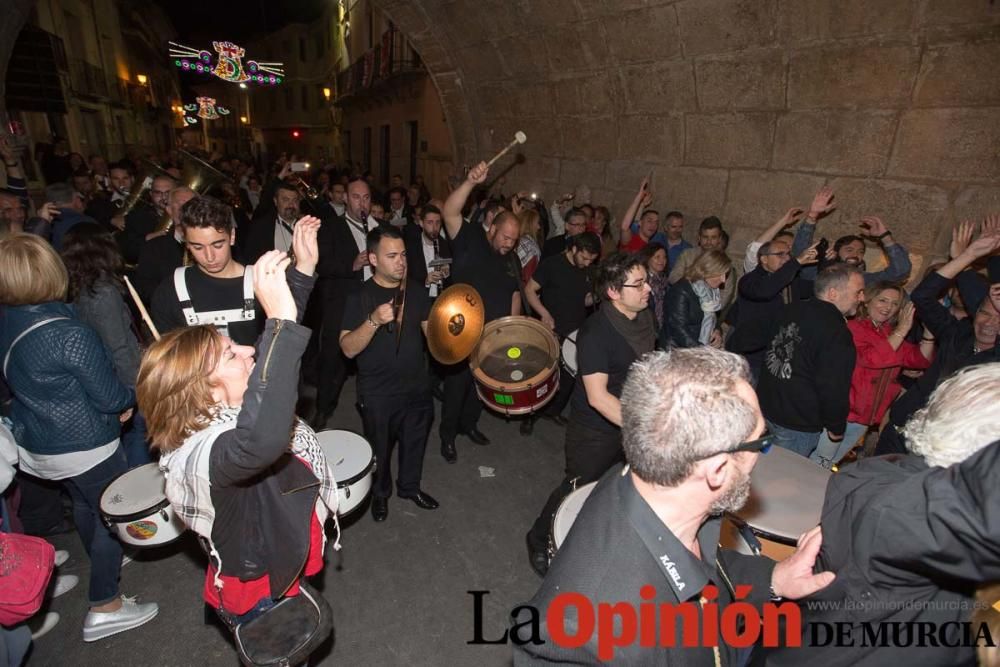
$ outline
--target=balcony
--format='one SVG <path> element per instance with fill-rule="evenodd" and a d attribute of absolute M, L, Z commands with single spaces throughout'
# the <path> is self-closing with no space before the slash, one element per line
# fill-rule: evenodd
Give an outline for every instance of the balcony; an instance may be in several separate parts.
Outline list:
<path fill-rule="evenodd" d="M 422 61 L 402 34 L 396 28 L 391 28 L 381 36 L 380 44 L 368 50 L 346 69 L 337 74 L 337 96 L 334 105 L 341 107 L 364 99 L 373 100 L 383 96 L 392 96 L 400 92 L 400 86 L 417 80 L 426 74 Z"/>
<path fill-rule="evenodd" d="M 109 98 L 109 89 L 107 79 L 103 69 L 83 60 L 77 59 L 69 59 L 69 66 L 71 87 L 75 95 L 82 97 L 91 97 L 105 99 Z"/>

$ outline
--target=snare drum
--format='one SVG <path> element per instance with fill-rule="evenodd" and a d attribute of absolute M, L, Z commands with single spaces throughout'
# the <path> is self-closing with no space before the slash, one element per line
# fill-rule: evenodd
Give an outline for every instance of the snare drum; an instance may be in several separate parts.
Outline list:
<path fill-rule="evenodd" d="M 577 374 L 577 347 L 576 342 L 579 330 L 575 330 L 568 335 L 563 341 L 562 346 L 562 360 L 563 366 L 569 375 L 575 378 Z"/>
<path fill-rule="evenodd" d="M 182 520 L 175 515 L 165 494 L 165 477 L 156 463 L 149 463 L 130 470 L 120 475 L 110 482 L 101 495 L 99 507 L 107 525 L 114 530 L 122 543 L 138 547 L 160 546 L 172 542 L 181 536 L 186 529 Z"/>
<path fill-rule="evenodd" d="M 596 486 L 597 482 L 592 482 L 578 488 L 564 498 L 553 518 L 551 534 L 551 555 L 554 555 L 564 542 L 572 526 L 592 491 Z"/>
<path fill-rule="evenodd" d="M 532 318 L 509 316 L 488 323 L 478 344 L 470 358 L 470 366 L 476 385 L 478 395 L 487 406 L 496 411 L 509 415 L 526 414 L 540 409 L 552 399 L 559 387 L 559 344 L 553 333 L 544 325 Z"/>
<path fill-rule="evenodd" d="M 746 505 L 733 515 L 729 537 L 738 552 L 758 555 L 762 554 L 780 560 L 794 551 L 798 537 L 819 524 L 830 471 L 804 457 L 775 445 L 767 454 L 760 455 L 751 475 L 751 496 Z"/>
<path fill-rule="evenodd" d="M 360 506 L 371 490 L 375 465 L 375 458 L 372 448 L 366 439 L 355 433 L 344 430 L 327 430 L 315 433 L 325 456 L 338 488 L 338 515 L 345 515 Z"/>

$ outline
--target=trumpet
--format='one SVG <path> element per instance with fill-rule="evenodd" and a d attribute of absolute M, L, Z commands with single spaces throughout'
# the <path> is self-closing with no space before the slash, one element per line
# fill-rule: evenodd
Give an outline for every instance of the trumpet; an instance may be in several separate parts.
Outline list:
<path fill-rule="evenodd" d="M 290 175 L 291 184 L 297 189 L 303 197 L 313 202 L 317 201 L 321 197 L 318 191 L 307 183 L 300 177 L 294 174 Z"/>

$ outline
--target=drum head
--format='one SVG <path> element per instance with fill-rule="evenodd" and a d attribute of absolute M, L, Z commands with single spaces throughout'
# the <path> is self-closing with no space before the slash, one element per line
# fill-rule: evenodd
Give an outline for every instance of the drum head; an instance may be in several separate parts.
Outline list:
<path fill-rule="evenodd" d="M 751 496 L 746 505 L 734 514 L 763 536 L 794 544 L 799 536 L 819 524 L 826 488 L 831 472 L 802 456 L 775 445 L 767 454 L 760 455 L 751 475 Z"/>
<path fill-rule="evenodd" d="M 110 518 L 130 516 L 150 510 L 165 500 L 165 477 L 156 463 L 149 463 L 130 470 L 118 476 L 105 488 L 100 500 L 100 508 L 102 513 Z"/>
<path fill-rule="evenodd" d="M 338 487 L 346 486 L 358 480 L 370 470 L 374 460 L 373 450 L 366 439 L 360 435 L 346 430 L 326 430 L 316 434 Z"/>
<path fill-rule="evenodd" d="M 484 330 L 482 337 L 470 360 L 470 367 L 477 379 L 490 387 L 513 391 L 536 384 L 550 374 L 558 360 L 559 350 L 556 338 L 549 329 L 533 318 L 519 317 L 504 317 L 489 323 Z"/>
<path fill-rule="evenodd" d="M 576 342 L 578 330 L 569 334 L 564 340 L 562 346 L 562 356 L 563 362 L 570 371 L 575 375 L 577 371 L 577 347 Z"/>
<path fill-rule="evenodd" d="M 557 549 L 561 546 L 589 496 L 598 483 L 592 482 L 573 491 L 561 503 L 553 519 L 553 541 Z"/>

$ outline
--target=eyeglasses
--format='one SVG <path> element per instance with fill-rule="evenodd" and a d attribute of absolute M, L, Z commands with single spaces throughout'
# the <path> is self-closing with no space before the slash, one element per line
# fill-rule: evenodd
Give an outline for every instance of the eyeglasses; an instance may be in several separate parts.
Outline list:
<path fill-rule="evenodd" d="M 761 454 L 767 454 L 774 443 L 774 437 L 771 433 L 766 433 L 759 438 L 749 441 L 741 443 L 733 449 L 720 452 L 716 452 L 698 458 L 706 459 L 719 454 L 729 454 L 743 451 L 754 452 L 758 452 Z"/>
<path fill-rule="evenodd" d="M 784 251 L 782 252 L 774 252 L 764 253 L 764 256 L 776 256 L 783 257 L 790 256 L 790 252 L 788 251 Z"/>
<path fill-rule="evenodd" d="M 626 283 L 622 285 L 623 289 L 625 287 L 641 289 L 650 282 L 646 279 L 642 279 L 633 283 Z"/>

